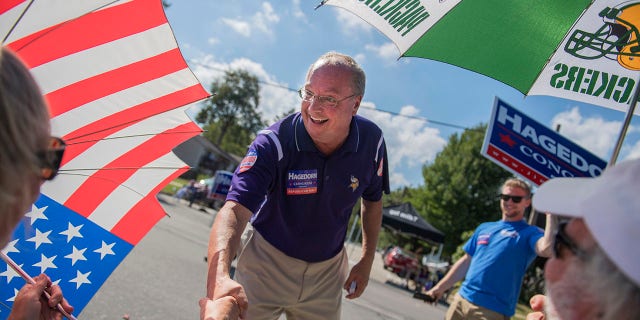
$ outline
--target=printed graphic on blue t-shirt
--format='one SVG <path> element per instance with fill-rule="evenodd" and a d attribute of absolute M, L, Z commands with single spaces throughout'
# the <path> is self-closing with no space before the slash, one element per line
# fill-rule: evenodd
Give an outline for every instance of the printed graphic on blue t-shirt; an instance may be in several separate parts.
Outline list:
<path fill-rule="evenodd" d="M 287 195 L 294 195 L 313 194 L 317 193 L 318 189 L 318 169 L 312 169 L 310 170 L 291 170 L 288 172 L 287 183 Z"/>
<path fill-rule="evenodd" d="M 482 234 L 478 236 L 478 239 L 477 244 L 480 245 L 485 245 L 489 244 L 489 241 L 491 234 Z"/>

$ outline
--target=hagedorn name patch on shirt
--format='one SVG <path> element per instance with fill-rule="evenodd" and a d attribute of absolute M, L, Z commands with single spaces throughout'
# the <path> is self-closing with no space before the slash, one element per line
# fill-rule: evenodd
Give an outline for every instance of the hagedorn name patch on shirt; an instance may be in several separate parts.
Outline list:
<path fill-rule="evenodd" d="M 318 169 L 311 169 L 309 170 L 294 170 L 288 171 L 287 184 L 287 195 L 294 195 L 313 194 L 317 193 L 318 189 Z"/>

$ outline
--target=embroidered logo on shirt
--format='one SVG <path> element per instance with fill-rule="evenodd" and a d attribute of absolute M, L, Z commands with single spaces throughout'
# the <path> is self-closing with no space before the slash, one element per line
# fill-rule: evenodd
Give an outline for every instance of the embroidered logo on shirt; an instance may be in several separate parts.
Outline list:
<path fill-rule="evenodd" d="M 480 234 L 478 237 L 477 244 L 480 245 L 485 245 L 489 244 L 490 234 Z"/>
<path fill-rule="evenodd" d="M 359 185 L 359 180 L 355 177 L 352 174 L 350 180 L 350 184 L 349 186 L 352 190 L 353 193 L 358 187 Z"/>
<path fill-rule="evenodd" d="M 246 155 L 241 162 L 238 169 L 239 173 L 240 173 L 244 172 L 248 170 L 254 165 L 256 161 L 258 156 L 257 151 L 253 149 L 249 149 Z"/>
<path fill-rule="evenodd" d="M 318 189 L 318 173 L 316 168 L 311 170 L 292 170 L 288 172 L 287 183 L 287 195 L 296 195 L 313 194 L 317 193 Z"/>

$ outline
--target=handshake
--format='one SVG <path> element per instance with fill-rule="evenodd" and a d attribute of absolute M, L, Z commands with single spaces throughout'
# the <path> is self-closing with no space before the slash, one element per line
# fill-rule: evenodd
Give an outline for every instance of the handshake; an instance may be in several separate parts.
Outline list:
<path fill-rule="evenodd" d="M 200 320 L 231 320 L 240 319 L 240 309 L 238 304 L 235 298 L 231 296 L 226 296 L 213 300 L 208 298 L 204 298 L 200 299 L 199 303 L 200 307 Z"/>

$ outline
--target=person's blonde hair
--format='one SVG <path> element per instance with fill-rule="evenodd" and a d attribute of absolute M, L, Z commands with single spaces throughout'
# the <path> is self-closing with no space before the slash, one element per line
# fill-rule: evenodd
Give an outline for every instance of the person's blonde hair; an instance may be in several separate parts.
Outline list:
<path fill-rule="evenodd" d="M 34 174 L 39 174 L 38 152 L 46 149 L 50 130 L 49 121 L 49 111 L 39 88 L 28 69 L 14 53 L 3 46 L 0 56 L 0 146 L 1 150 L 0 155 L 0 207 L 5 208 L 30 200 L 30 184 L 25 181 Z"/>
<path fill-rule="evenodd" d="M 308 80 L 314 70 L 321 65 L 331 65 L 344 66 L 350 69 L 353 74 L 352 85 L 354 92 L 354 94 L 362 96 L 364 95 L 366 83 L 366 76 L 364 71 L 354 59 L 347 55 L 333 51 L 329 51 L 321 56 L 309 67 L 306 78 Z"/>
<path fill-rule="evenodd" d="M 527 198 L 531 197 L 531 188 L 529 184 L 523 180 L 516 178 L 511 178 L 506 180 L 499 191 L 500 193 L 504 187 L 519 188 L 525 191 L 527 196 Z"/>

